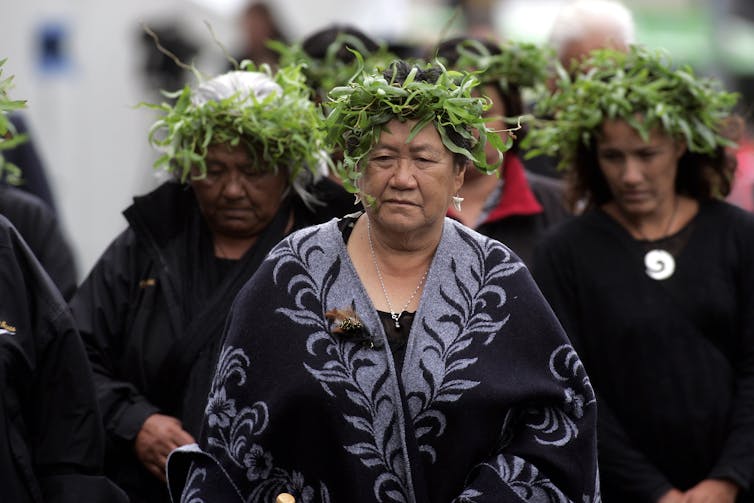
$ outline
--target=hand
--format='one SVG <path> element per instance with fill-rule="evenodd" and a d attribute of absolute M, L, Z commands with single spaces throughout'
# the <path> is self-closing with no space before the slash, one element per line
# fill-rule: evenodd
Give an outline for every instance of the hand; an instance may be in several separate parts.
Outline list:
<path fill-rule="evenodd" d="M 683 503 L 684 499 L 684 493 L 674 488 L 664 494 L 661 498 L 657 500 L 657 503 Z"/>
<path fill-rule="evenodd" d="M 683 503 L 734 503 L 739 490 L 738 486 L 732 482 L 720 479 L 706 479 L 684 493 Z"/>
<path fill-rule="evenodd" d="M 189 444 L 195 441 L 193 437 L 182 428 L 182 423 L 174 417 L 160 414 L 153 414 L 147 418 L 136 437 L 134 446 L 138 459 L 151 473 L 163 481 L 166 481 L 165 468 L 167 457 L 172 450 L 183 445 Z"/>

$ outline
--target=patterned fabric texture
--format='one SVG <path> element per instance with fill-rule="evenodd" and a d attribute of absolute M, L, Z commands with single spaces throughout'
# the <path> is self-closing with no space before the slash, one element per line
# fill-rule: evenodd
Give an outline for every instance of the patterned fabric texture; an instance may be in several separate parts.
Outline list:
<path fill-rule="evenodd" d="M 595 431 L 596 407 L 593 390 L 579 359 L 523 263 L 506 247 L 446 218 L 442 235 L 413 324 L 399 376 L 379 318 L 351 263 L 336 220 L 294 233 L 275 248 L 234 302 L 206 409 L 204 431 L 198 445 L 173 452 L 167 467 L 173 501 L 196 503 L 214 501 L 272 502 L 281 491 L 293 494 L 298 502 L 374 501 L 379 502 L 599 502 Z M 358 330 L 338 331 L 338 322 L 324 317 L 327 310 L 352 308 Z"/>

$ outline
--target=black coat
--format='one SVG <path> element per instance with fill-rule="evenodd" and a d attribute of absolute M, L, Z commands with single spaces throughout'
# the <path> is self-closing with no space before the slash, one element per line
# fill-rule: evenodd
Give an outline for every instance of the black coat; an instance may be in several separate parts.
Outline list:
<path fill-rule="evenodd" d="M 126 501 L 124 494 L 102 476 L 104 436 L 92 381 L 92 374 L 85 352 L 66 304 L 20 235 L 6 218 L 0 216 L 0 383 L 0 500 L 14 503 L 39 502 L 111 502 Z"/>
<path fill-rule="evenodd" d="M 72 250 L 62 231 L 59 223 L 54 212 L 39 198 L 18 188 L 0 185 L 0 213 L 10 220 L 19 232 L 65 299 L 70 299 L 75 291 L 77 284 L 77 270 Z"/>
<path fill-rule="evenodd" d="M 96 386 L 107 434 L 106 471 L 135 501 L 168 500 L 164 484 L 148 473 L 135 456 L 133 443 L 146 418 L 158 412 L 180 418 L 185 430 L 197 438 L 225 318 L 235 294 L 255 270 L 270 248 L 280 240 L 290 209 L 294 214 L 293 230 L 326 220 L 351 209 L 350 198 L 340 189 L 324 182 L 330 190 L 318 212 L 312 212 L 296 199 L 282 210 L 252 249 L 236 265 L 218 264 L 214 256 L 211 239 L 192 191 L 184 186 L 168 181 L 150 194 L 134 199 L 134 204 L 124 212 L 130 225 L 106 250 L 73 298 L 71 305 L 94 369 Z"/>

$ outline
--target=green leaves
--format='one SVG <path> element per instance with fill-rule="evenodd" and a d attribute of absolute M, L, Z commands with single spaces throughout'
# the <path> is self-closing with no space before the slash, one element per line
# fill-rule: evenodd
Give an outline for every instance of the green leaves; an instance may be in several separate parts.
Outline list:
<path fill-rule="evenodd" d="M 700 153 L 713 153 L 718 147 L 732 144 L 722 133 L 723 121 L 728 117 L 738 98 L 737 94 L 725 92 L 718 81 L 695 76 L 689 66 L 673 68 L 664 53 L 635 46 L 627 53 L 608 50 L 596 51 L 582 63 L 574 77 L 570 77 L 565 71 L 559 71 L 556 92 L 538 102 L 535 111 L 536 116 L 546 118 L 536 120 L 521 145 L 530 150 L 528 157 L 539 154 L 560 156 L 560 168 L 569 169 L 580 144 L 589 145 L 600 131 L 602 122 L 607 118 L 625 120 L 645 139 L 655 127 L 661 127 L 666 133 L 685 141 L 690 151 Z"/>
<path fill-rule="evenodd" d="M 362 72 L 353 79 L 349 85 L 337 87 L 329 94 L 330 101 L 325 104 L 330 111 L 325 121 L 326 131 L 326 143 L 330 148 L 344 150 L 344 160 L 335 167 L 346 188 L 352 191 L 356 191 L 356 182 L 361 175 L 360 164 L 377 142 L 384 126 L 393 119 L 404 121 L 415 120 L 408 141 L 430 123 L 436 127 L 446 148 L 469 159 L 483 172 L 491 173 L 496 171 L 500 163 L 488 164 L 484 151 L 485 141 L 491 141 L 503 151 L 510 148 L 510 142 L 501 142 L 497 132 L 487 128 L 482 113 L 491 106 L 488 100 L 472 96 L 470 91 L 480 84 L 477 76 L 472 73 L 442 70 L 435 83 L 415 79 L 420 67 L 414 66 L 403 83 L 387 80 L 381 75 Z M 469 149 L 459 142 L 458 137 L 471 140 Z"/>
<path fill-rule="evenodd" d="M 459 57 L 454 66 L 461 69 L 473 69 L 478 72 L 478 77 L 483 83 L 496 82 L 505 91 L 512 87 L 527 88 L 538 88 L 543 86 L 548 76 L 548 69 L 554 57 L 553 51 L 547 47 L 525 42 L 507 41 L 499 45 L 500 54 L 493 54 L 480 40 L 468 39 L 459 43 L 456 47 Z"/>
<path fill-rule="evenodd" d="M 26 135 L 18 135 L 8 117 L 9 112 L 25 108 L 27 102 L 18 100 L 11 100 L 8 95 L 8 92 L 12 87 L 13 76 L 2 79 L 3 67 L 8 58 L 0 60 L 0 176 L 4 173 L 8 182 L 12 184 L 21 184 L 21 172 L 18 167 L 3 158 L 1 151 L 16 147 L 27 140 Z"/>
<path fill-rule="evenodd" d="M 327 92 L 341 86 L 346 86 L 358 75 L 380 72 L 386 68 L 388 64 L 397 57 L 384 46 L 380 47 L 375 52 L 370 52 L 359 38 L 347 33 L 340 33 L 332 44 L 328 46 L 326 56 L 322 59 L 316 59 L 309 56 L 303 49 L 300 43 L 289 45 L 274 41 L 268 42 L 268 46 L 280 54 L 280 66 L 302 66 L 304 74 L 314 97 L 319 94 L 321 99 L 325 101 Z M 342 56 L 344 48 L 355 55 L 352 61 L 345 61 Z"/>
<path fill-rule="evenodd" d="M 157 111 L 161 116 L 150 129 L 148 136 L 149 143 L 163 153 L 154 163 L 154 167 L 174 172 L 183 182 L 192 177 L 192 169 L 197 168 L 201 178 L 206 172 L 205 156 L 210 145 L 215 144 L 245 145 L 256 160 L 259 169 L 273 171 L 285 167 L 289 169 L 291 180 L 304 168 L 315 172 L 321 159 L 318 155 L 323 147 L 324 134 L 322 113 L 309 98 L 309 90 L 299 65 L 282 67 L 273 76 L 269 67 L 263 66 L 256 71 L 267 73 L 283 91 L 274 91 L 262 99 L 257 99 L 252 93 L 248 96 L 238 94 L 219 101 L 210 101 L 197 105 L 192 102 L 192 89 L 188 86 L 179 92 L 170 94 L 175 98 L 175 104 L 166 103 L 156 104 L 142 103 L 141 106 Z M 256 70 L 247 61 L 245 68 Z"/>

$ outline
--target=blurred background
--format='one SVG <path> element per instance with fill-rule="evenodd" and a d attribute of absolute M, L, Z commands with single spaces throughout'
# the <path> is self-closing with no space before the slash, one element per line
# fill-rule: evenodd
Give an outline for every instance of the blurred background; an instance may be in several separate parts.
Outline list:
<path fill-rule="evenodd" d="M 543 43 L 561 0 L 273 0 L 268 3 L 272 26 L 261 17 L 244 15 L 252 2 L 241 0 L 131 0 L 124 2 L 93 0 L 6 0 L 0 22 L 4 42 L 0 58 L 8 58 L 3 75 L 15 75 L 11 98 L 28 100 L 24 115 L 33 141 L 42 160 L 64 230 L 74 246 L 80 274 L 85 275 L 111 240 L 126 226 L 120 212 L 128 206 L 133 195 L 142 194 L 159 184 L 158 174 L 150 168 L 156 156 L 146 142 L 148 128 L 155 118 L 152 112 L 135 106 L 142 101 L 160 102 L 159 89 L 176 90 L 186 83 L 195 84 L 194 77 L 160 53 L 144 30 L 144 24 L 156 32 L 164 45 L 185 62 L 193 62 L 199 70 L 210 75 L 228 68 L 228 61 L 205 24 L 210 24 L 220 42 L 236 57 L 269 36 L 293 42 L 332 22 L 349 23 L 404 50 L 433 45 L 441 37 L 467 32 Z M 632 0 L 625 2 L 635 15 L 638 43 L 668 49 L 674 61 L 691 63 L 699 72 L 722 78 L 729 88 L 743 94 L 740 112 L 749 120 L 754 96 L 754 5 L 751 0 Z"/>

